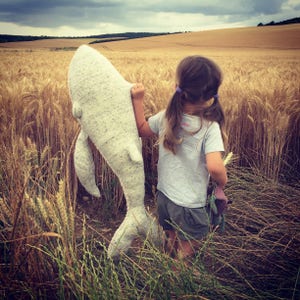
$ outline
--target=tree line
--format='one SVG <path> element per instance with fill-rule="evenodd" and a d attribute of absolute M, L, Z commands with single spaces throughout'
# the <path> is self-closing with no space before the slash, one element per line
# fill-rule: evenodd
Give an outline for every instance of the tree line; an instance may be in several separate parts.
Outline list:
<path fill-rule="evenodd" d="M 124 33 L 103 34 L 97 35 L 88 36 L 74 37 L 63 37 L 47 36 L 43 35 L 39 36 L 23 35 L 18 35 L 0 34 L 0 43 L 12 42 L 31 41 L 39 40 L 44 39 L 76 39 L 80 38 L 99 39 L 91 43 L 97 43 L 105 41 L 111 41 L 123 39 L 131 39 L 147 37 L 162 35 L 174 34 L 180 32 L 172 32 L 174 33 L 166 32 L 157 33 L 147 32 L 126 32 Z"/>
<path fill-rule="evenodd" d="M 284 25 L 300 23 L 300 17 L 295 17 L 297 18 L 294 18 L 278 22 L 272 21 L 268 23 L 265 24 L 261 23 L 260 23 L 256 26 L 269 26 L 280 25 Z"/>

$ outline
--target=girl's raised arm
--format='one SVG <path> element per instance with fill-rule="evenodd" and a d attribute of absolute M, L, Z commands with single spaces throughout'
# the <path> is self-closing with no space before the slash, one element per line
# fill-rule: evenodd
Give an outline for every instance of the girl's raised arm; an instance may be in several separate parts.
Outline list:
<path fill-rule="evenodd" d="M 144 94 L 145 90 L 143 84 L 139 83 L 136 83 L 131 89 L 131 95 L 136 121 L 138 132 L 140 137 L 150 137 L 154 135 L 154 134 L 145 118 L 144 111 L 143 103 L 144 99 Z"/>

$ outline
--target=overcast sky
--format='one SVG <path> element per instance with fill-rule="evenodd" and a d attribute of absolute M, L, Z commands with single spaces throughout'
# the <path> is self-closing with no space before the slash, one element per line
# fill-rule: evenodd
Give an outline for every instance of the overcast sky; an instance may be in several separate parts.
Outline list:
<path fill-rule="evenodd" d="M 44 35 L 55 36 L 85 36 L 106 33 L 129 32 L 162 32 L 197 31 L 222 28 L 256 26 L 259 22 L 266 23 L 272 21 L 280 21 L 300 16 L 300 0 L 169 0 L 68 0 L 0 0 L 0 34 Z"/>

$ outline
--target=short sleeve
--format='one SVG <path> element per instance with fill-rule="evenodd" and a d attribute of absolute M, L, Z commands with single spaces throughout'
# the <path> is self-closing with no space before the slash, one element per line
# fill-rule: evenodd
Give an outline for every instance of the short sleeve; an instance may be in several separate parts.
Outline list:
<path fill-rule="evenodd" d="M 162 119 L 164 115 L 164 111 L 162 111 L 152 116 L 148 119 L 148 123 L 150 127 L 150 128 L 155 134 L 159 135 L 159 132 L 161 128 L 162 124 Z"/>
<path fill-rule="evenodd" d="M 205 154 L 213 152 L 219 152 L 217 151 L 223 152 L 224 150 L 224 145 L 220 128 L 219 124 L 217 122 L 213 122 L 209 127 L 205 136 L 204 145 L 204 152 Z"/>

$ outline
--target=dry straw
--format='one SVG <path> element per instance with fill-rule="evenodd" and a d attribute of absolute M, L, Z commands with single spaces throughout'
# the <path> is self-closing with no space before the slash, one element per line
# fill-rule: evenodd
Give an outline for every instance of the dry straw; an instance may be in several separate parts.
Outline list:
<path fill-rule="evenodd" d="M 234 202 L 227 216 L 227 233 L 223 236 L 216 235 L 208 242 L 204 252 L 206 263 L 213 271 L 213 283 L 205 290 L 194 290 L 210 298 L 225 294 L 230 298 L 291 298 L 299 295 L 299 217 L 299 188 L 295 183 L 299 182 L 300 150 L 300 95 L 299 84 L 300 66 L 296 54 L 269 52 L 232 56 L 227 53 L 211 53 L 224 72 L 224 82 L 219 93 L 226 115 L 226 129 L 229 136 L 229 149 L 238 157 L 229 166 L 229 184 L 225 192 Z M 75 268 L 83 262 L 75 249 L 81 245 L 81 237 L 76 242 L 75 229 L 77 197 L 77 185 L 72 159 L 74 140 L 79 128 L 71 114 L 71 105 L 66 84 L 67 69 L 73 53 L 63 52 L 34 51 L 30 52 L 0 52 L 1 79 L 0 84 L 0 240 L 1 280 L 7 289 L 20 290 L 20 286 L 25 286 L 24 290 L 39 284 L 50 289 L 54 285 L 56 290 L 65 286 L 73 287 L 72 291 L 76 293 L 80 286 L 92 289 L 97 276 L 83 276 L 82 270 L 88 273 L 87 262 L 78 273 Z M 186 282 L 182 276 L 180 281 L 164 267 L 171 263 L 160 255 L 152 261 L 155 250 L 138 258 L 138 268 L 117 269 L 106 263 L 105 253 L 101 250 L 97 258 L 89 251 L 90 257 L 98 266 L 103 285 L 108 287 L 108 294 L 113 291 L 122 296 L 125 292 L 116 288 L 126 286 L 126 291 L 152 298 L 159 297 L 159 293 L 173 290 L 179 293 L 188 286 L 204 287 L 204 283 L 192 274 Z M 131 82 L 143 82 L 146 89 L 146 111 L 147 117 L 164 108 L 174 89 L 176 63 L 186 54 L 175 51 L 171 54 L 155 53 L 106 52 L 108 56 L 124 77 Z M 123 193 L 118 181 L 99 154 L 93 150 L 96 166 L 97 182 L 101 184 L 104 196 L 98 205 L 99 211 L 94 217 L 101 220 L 121 219 L 119 210 L 124 207 Z M 144 139 L 143 144 L 147 192 L 155 193 L 157 153 L 154 139 Z M 104 235 L 99 228 L 95 232 L 89 227 L 89 234 L 99 240 Z M 220 289 L 220 281 L 235 288 Z M 62 271 L 60 279 L 63 285 L 56 284 L 58 270 Z M 127 287 L 125 283 L 136 282 L 135 289 Z M 291 187 L 277 183 L 284 181 L 296 185 Z M 200 272 L 205 266 L 199 264 L 193 268 Z M 179 291 L 173 283 L 185 283 Z M 100 246 L 95 241 L 93 250 Z M 108 243 L 105 239 L 101 249 Z M 155 261 L 160 261 L 161 265 L 155 265 Z M 190 295 L 191 290 L 182 296 Z"/>

